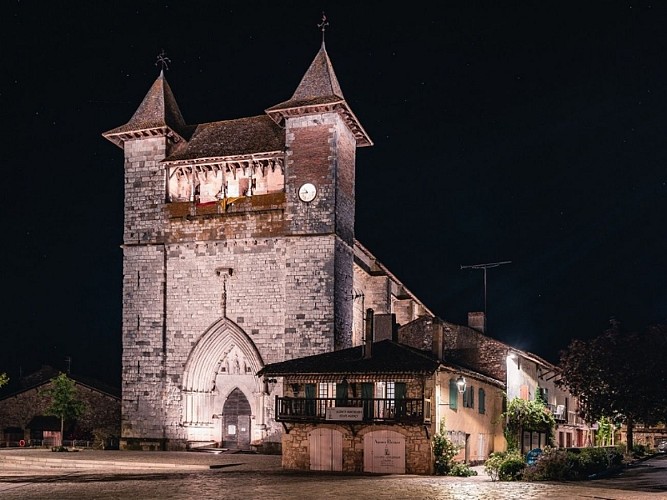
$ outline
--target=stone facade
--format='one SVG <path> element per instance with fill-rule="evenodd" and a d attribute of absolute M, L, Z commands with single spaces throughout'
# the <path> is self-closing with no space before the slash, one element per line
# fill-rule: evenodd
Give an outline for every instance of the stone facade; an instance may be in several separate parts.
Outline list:
<path fill-rule="evenodd" d="M 110 393 L 74 379 L 75 383 L 76 398 L 85 404 L 85 411 L 76 421 L 77 436 L 82 439 L 95 439 L 118 438 L 120 434 L 120 420 L 121 406 L 119 397 Z M 9 394 L 0 398 L 0 429 L 23 429 L 22 439 L 29 444 L 31 438 L 29 425 L 33 418 L 45 416 L 51 400 L 44 394 L 52 387 L 49 380 Z M 18 442 L 3 442 L 0 446 L 17 446 Z M 69 439 L 66 426 L 66 433 L 65 438 Z M 73 422 L 68 422 L 68 427 L 72 426 Z"/>
<path fill-rule="evenodd" d="M 409 474 L 431 474 L 434 470 L 434 458 L 432 448 L 432 437 L 441 430 L 441 421 L 448 438 L 461 448 L 455 460 L 475 464 L 483 463 L 492 452 L 506 450 L 501 419 L 504 383 L 453 366 L 441 365 L 431 374 L 408 378 L 400 376 L 393 378 L 406 384 L 406 397 L 425 401 L 424 421 L 408 423 L 379 419 L 375 421 L 338 423 L 300 421 L 285 423 L 288 432 L 282 435 L 282 461 L 284 469 L 307 470 L 339 470 L 349 472 L 388 472 L 384 470 L 373 470 L 367 457 L 373 450 L 367 439 L 371 433 L 400 435 L 400 461 L 396 470 Z M 466 398 L 465 394 L 459 393 L 455 379 L 464 374 L 467 381 L 467 391 L 472 391 L 475 396 Z M 359 376 L 358 380 L 390 380 L 392 376 L 375 374 Z M 338 446 L 329 439 L 317 439 L 319 432 L 326 434 L 339 435 L 340 442 Z M 292 380 L 308 381 L 305 373 L 296 378 L 287 377 L 284 392 L 288 393 Z M 353 386 L 357 378 L 353 373 L 345 376 Z M 313 375 L 309 382 L 318 385 L 318 377 Z M 392 371 L 391 363 L 387 363 L 387 371 Z M 295 397 L 304 397 L 304 393 L 295 393 Z M 327 460 L 319 460 L 324 453 Z"/>
<path fill-rule="evenodd" d="M 364 296 L 377 307 L 390 313 L 395 303 L 402 307 L 401 319 L 411 320 L 425 310 L 377 261 L 365 268 L 375 258 L 354 239 L 356 148 L 372 144 L 345 102 L 323 45 L 291 100 L 268 109 L 265 115 L 187 127 L 169 86 L 161 73 L 129 122 L 102 135 L 125 151 L 125 217 L 123 235 L 123 294 L 122 447 L 137 449 L 180 449 L 199 445 L 238 446 L 224 438 L 247 417 L 250 421 L 250 442 L 260 447 L 264 442 L 280 442 L 281 427 L 273 420 L 273 397 L 281 392 L 278 386 L 272 393 L 255 374 L 264 364 L 359 345 L 363 337 Z M 234 415 L 233 423 L 222 409 L 231 393 L 238 397 L 237 388 L 248 403 L 250 415 Z M 307 182 L 317 186 L 315 199 L 304 203 L 298 196 L 299 188 Z"/>

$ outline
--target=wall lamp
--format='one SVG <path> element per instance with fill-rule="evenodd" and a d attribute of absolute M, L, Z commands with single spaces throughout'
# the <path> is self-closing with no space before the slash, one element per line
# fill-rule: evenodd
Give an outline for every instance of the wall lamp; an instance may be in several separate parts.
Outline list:
<path fill-rule="evenodd" d="M 464 393 L 466 389 L 466 381 L 464 377 L 463 376 L 459 376 L 456 381 L 457 388 L 459 393 Z"/>

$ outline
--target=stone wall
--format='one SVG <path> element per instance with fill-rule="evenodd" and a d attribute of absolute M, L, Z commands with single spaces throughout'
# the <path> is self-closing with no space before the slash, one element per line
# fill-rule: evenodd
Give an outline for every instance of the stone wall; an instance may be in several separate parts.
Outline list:
<path fill-rule="evenodd" d="M 113 436 L 118 437 L 120 433 L 121 405 L 118 397 L 102 392 L 85 385 L 75 382 L 76 398 L 84 402 L 85 406 L 85 413 L 77 420 L 79 428 L 86 434 L 98 430 L 105 436 Z M 0 400 L 0 430 L 9 427 L 15 427 L 26 429 L 26 440 L 30 438 L 26 428 L 33 417 L 45 415 L 47 409 L 50 404 L 50 399 L 43 393 L 52 387 L 52 383 L 48 382 L 39 386 L 32 388 Z"/>
<path fill-rule="evenodd" d="M 368 425 L 302 424 L 294 424 L 289 433 L 284 433 L 282 440 L 282 464 L 284 469 L 299 470 L 310 470 L 310 456 L 309 433 L 318 428 L 335 429 L 342 433 L 342 451 L 343 463 L 342 467 L 344 472 L 364 472 L 364 436 L 369 432 L 384 430 L 389 430 L 397 432 L 405 437 L 405 464 L 406 474 L 431 474 L 433 470 L 433 460 L 430 440 L 423 426 L 398 424 L 392 425 L 372 424 Z"/>

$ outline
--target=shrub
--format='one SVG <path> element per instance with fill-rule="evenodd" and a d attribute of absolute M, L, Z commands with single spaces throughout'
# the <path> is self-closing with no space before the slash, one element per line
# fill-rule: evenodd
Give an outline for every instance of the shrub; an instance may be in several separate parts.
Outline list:
<path fill-rule="evenodd" d="M 534 465 L 527 467 L 523 475 L 524 479 L 533 481 L 546 480 L 559 481 L 584 479 L 616 466 L 621 465 L 623 457 L 618 451 L 610 448 L 586 448 L 575 451 L 569 451 L 547 447 L 539 457 Z"/>
<path fill-rule="evenodd" d="M 514 450 L 509 452 L 496 452 L 492 453 L 484 464 L 486 473 L 490 476 L 492 480 L 511 481 L 521 479 L 524 470 L 526 466 L 523 456 Z"/>
<path fill-rule="evenodd" d="M 550 480 L 562 481 L 571 478 L 571 471 L 573 456 L 575 455 L 570 456 L 567 451 L 563 450 L 546 447 L 542 453 L 534 464 L 526 468 L 524 475 L 524 479 L 533 481 Z"/>
<path fill-rule="evenodd" d="M 477 471 L 473 470 L 468 464 L 459 462 L 455 462 L 452 466 L 449 472 L 449 475 L 454 476 L 464 477 L 475 476 L 477 475 Z"/>
<path fill-rule="evenodd" d="M 451 440 L 447 438 L 444 418 L 440 421 L 439 432 L 434 435 L 432 439 L 433 451 L 435 458 L 435 474 L 440 475 L 445 475 L 449 474 L 454 464 L 452 459 L 458 454 L 460 447 L 453 444 Z"/>

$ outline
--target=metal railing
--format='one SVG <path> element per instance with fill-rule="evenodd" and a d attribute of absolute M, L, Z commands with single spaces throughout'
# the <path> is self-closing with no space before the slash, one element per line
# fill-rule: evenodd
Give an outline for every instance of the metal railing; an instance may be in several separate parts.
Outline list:
<path fill-rule="evenodd" d="M 396 399 L 384 398 L 349 398 L 345 399 L 329 398 L 321 398 L 283 397 L 277 396 L 275 405 L 276 413 L 276 421 L 290 422 L 347 421 L 380 422 L 399 422 L 424 423 L 424 400 L 415 398 Z M 341 410 L 350 408 L 359 410 L 348 412 L 353 416 L 341 417 Z M 331 411 L 334 407 L 338 411 Z"/>

